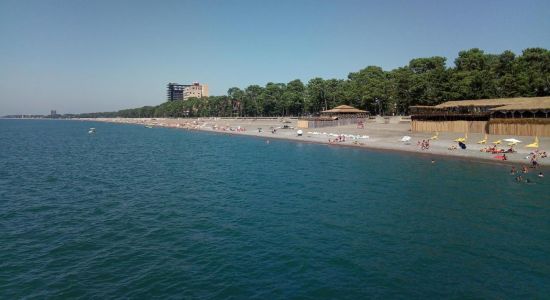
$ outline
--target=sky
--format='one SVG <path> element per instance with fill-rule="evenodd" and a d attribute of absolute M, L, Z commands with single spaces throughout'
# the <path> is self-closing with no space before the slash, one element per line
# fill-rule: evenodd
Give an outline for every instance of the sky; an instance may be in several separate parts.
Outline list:
<path fill-rule="evenodd" d="M 550 48 L 550 0 L 498 1 L 463 0 L 459 1 L 429 0 L 410 1 L 298 0 L 244 1 L 233 0 L 161 1 L 13 0 L 0 0 L 0 116 L 10 114 L 48 114 L 52 108 L 59 113 L 75 113 L 109 111 L 158 104 L 166 101 L 166 86 L 167 82 L 188 83 L 196 81 L 209 84 L 210 95 L 225 95 L 228 89 L 235 86 L 243 89 L 252 84 L 264 85 L 268 82 L 288 82 L 298 78 L 305 83 L 314 77 L 346 79 L 349 74 L 373 64 L 389 70 L 406 65 L 415 57 L 446 56 L 451 67 L 460 50 L 476 48 L 495 54 L 510 50 L 519 55 L 524 48 L 537 47 Z"/>

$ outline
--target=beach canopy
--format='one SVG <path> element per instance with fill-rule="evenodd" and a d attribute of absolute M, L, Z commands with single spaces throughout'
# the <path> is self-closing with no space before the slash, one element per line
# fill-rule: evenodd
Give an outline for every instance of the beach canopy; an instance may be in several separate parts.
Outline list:
<path fill-rule="evenodd" d="M 507 138 L 509 139 L 504 139 L 504 141 L 512 143 L 520 143 L 522 142 L 514 138 Z"/>
<path fill-rule="evenodd" d="M 341 105 L 332 109 L 323 111 L 320 113 L 365 113 L 368 111 L 358 109 L 347 105 Z"/>

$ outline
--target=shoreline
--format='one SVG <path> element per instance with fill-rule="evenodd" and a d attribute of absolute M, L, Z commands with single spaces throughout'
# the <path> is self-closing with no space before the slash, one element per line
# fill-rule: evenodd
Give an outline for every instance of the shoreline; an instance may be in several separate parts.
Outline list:
<path fill-rule="evenodd" d="M 532 150 L 518 145 L 516 153 L 506 153 L 508 160 L 504 161 L 495 159 L 493 154 L 479 151 L 482 145 L 467 143 L 468 149 L 448 150 L 446 145 L 457 144 L 453 140 L 462 134 L 456 133 L 441 133 L 437 140 L 432 141 L 429 150 L 420 150 L 416 145 L 417 140 L 429 139 L 432 134 L 426 133 L 413 133 L 408 130 L 409 124 L 390 124 L 366 123 L 364 129 L 358 129 L 353 126 L 327 127 L 319 129 L 300 129 L 304 132 L 302 136 L 297 135 L 296 120 L 291 121 L 287 119 L 282 123 L 283 118 L 277 119 L 241 119 L 195 118 L 178 119 L 164 118 L 145 118 L 135 119 L 113 118 L 86 118 L 73 120 L 147 126 L 197 131 L 239 136 L 246 136 L 258 138 L 283 140 L 359 149 L 364 149 L 383 152 L 409 153 L 432 159 L 436 157 L 442 158 L 447 157 L 467 161 L 473 161 L 491 164 L 512 166 L 518 164 L 530 166 L 530 161 L 526 158 Z M 314 130 L 322 131 L 322 133 L 335 132 L 340 135 L 346 132 L 352 132 L 358 136 L 362 133 L 369 133 L 368 138 L 348 139 L 344 142 L 328 142 L 329 134 L 321 134 L 313 135 Z M 540 138 L 541 150 L 550 148 L 550 138 Z M 550 165 L 550 158 L 538 158 L 539 166 L 546 168 Z M 399 138 L 407 134 L 412 137 L 411 143 L 406 144 L 399 142 Z M 270 128 L 283 127 L 285 124 L 293 129 L 286 129 L 278 128 L 276 133 L 270 133 Z M 524 140 L 533 139 L 533 137 L 520 137 Z M 260 133 L 257 128 L 263 128 Z M 493 136 L 491 140 L 499 138 Z"/>

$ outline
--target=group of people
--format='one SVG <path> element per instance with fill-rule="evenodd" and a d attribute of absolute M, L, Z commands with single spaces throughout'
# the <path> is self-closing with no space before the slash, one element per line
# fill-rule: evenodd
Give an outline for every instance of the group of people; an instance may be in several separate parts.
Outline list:
<path fill-rule="evenodd" d="M 339 135 L 337 136 L 333 139 L 331 140 L 329 137 L 328 142 L 331 143 L 344 142 L 346 141 L 346 137 L 343 135 Z"/>
<path fill-rule="evenodd" d="M 491 146 L 483 148 L 480 149 L 480 152 L 486 152 L 494 154 L 505 153 L 515 153 L 516 151 L 511 146 L 510 148 L 506 150 L 502 149 L 498 149 L 497 145 L 492 145 L 494 146 Z"/>
<path fill-rule="evenodd" d="M 516 169 L 513 165 L 510 171 L 510 175 L 514 175 L 519 174 L 515 179 L 516 182 L 524 182 L 529 183 L 531 182 L 529 178 L 527 178 L 525 174 L 529 173 L 528 167 L 526 166 L 522 166 L 521 171 L 516 170 Z M 544 176 L 545 175 L 541 172 L 539 172 L 537 176 L 540 178 L 543 178 Z"/>
<path fill-rule="evenodd" d="M 538 149 L 533 152 L 532 152 L 525 158 L 529 159 L 531 164 L 533 168 L 537 168 L 539 166 L 538 159 L 541 159 L 549 157 L 545 151 L 539 151 Z"/>
<path fill-rule="evenodd" d="M 421 148 L 421 150 L 429 150 L 430 144 L 430 140 L 428 139 L 429 140 L 424 140 L 420 141 L 420 139 L 417 143 L 417 147 Z"/>

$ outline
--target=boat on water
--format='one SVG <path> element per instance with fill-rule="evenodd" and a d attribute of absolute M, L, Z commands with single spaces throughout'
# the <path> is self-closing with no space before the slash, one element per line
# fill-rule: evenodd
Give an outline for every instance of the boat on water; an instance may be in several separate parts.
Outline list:
<path fill-rule="evenodd" d="M 91 134 L 95 134 L 96 133 L 96 129 L 94 128 L 89 128 L 89 129 L 88 133 Z"/>

